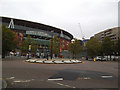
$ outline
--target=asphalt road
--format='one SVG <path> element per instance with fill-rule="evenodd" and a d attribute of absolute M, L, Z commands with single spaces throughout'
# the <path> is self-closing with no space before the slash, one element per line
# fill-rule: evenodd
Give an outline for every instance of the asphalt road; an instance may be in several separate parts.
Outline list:
<path fill-rule="evenodd" d="M 4 60 L 2 64 L 3 69 L 2 67 L 3 72 L 2 75 L 3 75 L 3 79 L 6 80 L 7 84 L 8 84 L 7 88 L 118 88 L 118 63 L 116 62 L 105 62 L 95 61 L 97 62 L 91 61 L 83 61 L 83 63 L 75 64 L 42 64 L 28 63 L 24 61 L 26 60 L 22 60 L 18 59 L 20 60 Z"/>

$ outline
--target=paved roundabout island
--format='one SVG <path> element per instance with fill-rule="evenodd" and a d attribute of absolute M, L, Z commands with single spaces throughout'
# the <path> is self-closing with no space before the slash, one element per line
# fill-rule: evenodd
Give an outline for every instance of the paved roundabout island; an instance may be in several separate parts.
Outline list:
<path fill-rule="evenodd" d="M 70 59 L 72 60 L 65 59 L 67 60 L 63 59 L 56 59 L 50 60 L 36 59 L 30 59 L 26 60 L 26 62 L 33 63 L 46 64 L 73 64 L 82 63 L 82 61 L 78 60 L 76 60 Z"/>

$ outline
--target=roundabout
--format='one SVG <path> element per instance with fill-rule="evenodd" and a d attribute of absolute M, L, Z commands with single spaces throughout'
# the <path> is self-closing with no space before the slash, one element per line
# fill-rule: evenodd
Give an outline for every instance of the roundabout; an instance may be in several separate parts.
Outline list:
<path fill-rule="evenodd" d="M 33 63 L 46 64 L 73 64 L 82 63 L 82 61 L 78 60 L 61 60 L 63 59 L 59 60 L 47 60 L 33 59 L 30 59 L 26 60 L 26 62 Z"/>
<path fill-rule="evenodd" d="M 77 60 L 61 58 L 55 58 L 47 60 L 46 58 L 32 58 L 28 60 L 24 59 L 19 59 L 10 60 L 12 59 L 7 60 L 3 60 L 3 77 L 2 77 L 7 83 L 7 88 L 50 88 L 48 87 L 55 88 L 74 88 L 72 87 L 81 88 L 85 88 L 87 84 L 87 88 L 117 88 L 118 86 L 118 63 L 116 62 L 93 62 L 82 60 L 81 61 L 83 62 L 79 62 L 80 60 L 77 61 Z M 4 81 L 0 81 L 3 83 L 3 87 L 6 87 L 6 83 Z"/>

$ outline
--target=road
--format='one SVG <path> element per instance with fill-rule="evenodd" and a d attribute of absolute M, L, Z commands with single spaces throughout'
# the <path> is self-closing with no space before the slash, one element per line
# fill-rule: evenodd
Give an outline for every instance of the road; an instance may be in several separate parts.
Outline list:
<path fill-rule="evenodd" d="M 8 85 L 8 88 L 118 88 L 118 64 L 117 62 L 103 61 L 105 62 L 95 61 L 97 62 L 91 61 L 85 61 L 84 59 L 83 63 L 75 64 L 38 64 L 25 62 L 25 60 L 4 60 L 2 66 L 3 74 L 3 79 L 7 81 Z"/>

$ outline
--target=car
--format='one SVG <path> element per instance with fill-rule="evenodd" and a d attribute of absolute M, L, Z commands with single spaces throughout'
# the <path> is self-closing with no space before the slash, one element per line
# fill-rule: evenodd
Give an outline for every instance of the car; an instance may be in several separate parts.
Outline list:
<path fill-rule="evenodd" d="M 101 56 L 101 61 L 106 61 L 108 59 L 103 56 L 102 58 Z"/>
<path fill-rule="evenodd" d="M 119 59 L 119 56 L 116 56 L 112 57 L 112 60 L 115 61 Z"/>
<path fill-rule="evenodd" d="M 96 61 L 106 61 L 108 59 L 106 57 L 102 56 L 97 56 L 95 57 Z"/>
<path fill-rule="evenodd" d="M 114 61 L 118 60 L 119 56 L 114 56 L 110 55 L 112 56 L 104 56 L 106 59 L 107 60 L 111 61 L 109 60 Z"/>
<path fill-rule="evenodd" d="M 96 61 L 100 61 L 101 60 L 101 56 L 97 56 L 95 57 Z"/>

